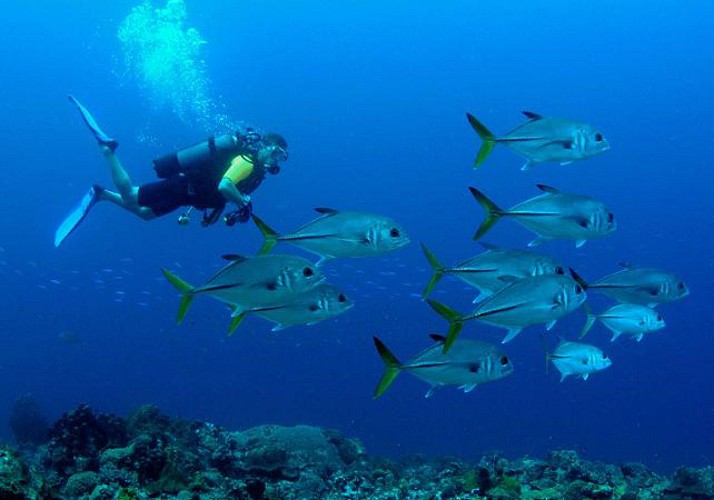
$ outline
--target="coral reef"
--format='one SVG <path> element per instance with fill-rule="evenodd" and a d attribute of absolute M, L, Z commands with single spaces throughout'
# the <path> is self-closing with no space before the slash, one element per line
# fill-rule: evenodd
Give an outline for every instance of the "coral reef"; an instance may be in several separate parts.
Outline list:
<path fill-rule="evenodd" d="M 19 452 L 7 447 L 0 448 L 0 498 L 9 500 L 22 499 L 134 500 L 154 498 L 175 498 L 183 500 L 246 499 L 476 499 L 621 499 L 626 500 L 714 498 L 714 468 L 695 469 L 679 468 L 671 478 L 657 475 L 638 463 L 616 465 L 583 460 L 573 451 L 552 451 L 545 460 L 525 458 L 511 460 L 498 453 L 489 454 L 476 463 L 453 459 L 429 459 L 416 455 L 397 461 L 368 456 L 359 442 L 344 436 L 337 431 L 302 425 L 292 427 L 262 426 L 239 432 L 232 432 L 209 423 L 167 418 L 152 406 L 141 407 L 126 418 L 98 413 L 84 404 L 65 414 L 49 430 L 49 441 L 32 448 L 26 446 Z"/>

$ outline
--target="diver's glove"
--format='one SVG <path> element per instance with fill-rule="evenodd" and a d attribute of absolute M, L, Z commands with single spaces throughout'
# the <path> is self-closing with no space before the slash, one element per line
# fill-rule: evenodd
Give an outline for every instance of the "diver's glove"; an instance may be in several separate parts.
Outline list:
<path fill-rule="evenodd" d="M 253 212 L 253 206 L 251 200 L 248 203 L 233 211 L 224 216 L 224 221 L 227 226 L 232 226 L 238 223 L 245 223 L 249 221 Z"/>

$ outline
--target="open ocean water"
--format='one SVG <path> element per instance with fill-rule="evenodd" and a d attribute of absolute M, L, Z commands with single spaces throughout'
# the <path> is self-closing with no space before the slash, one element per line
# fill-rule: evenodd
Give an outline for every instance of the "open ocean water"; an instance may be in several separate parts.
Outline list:
<path fill-rule="evenodd" d="M 86 1 L 4 2 L 1 26 L 0 133 L 3 157 L 0 313 L 0 438 L 13 442 L 6 416 L 17 398 L 30 392 L 52 420 L 82 401 L 101 411 L 124 415 L 143 403 L 156 404 L 165 414 L 210 421 L 236 430 L 266 423 L 330 426 L 362 440 L 371 454 L 478 457 L 495 448 L 510 456 L 542 456 L 554 448 L 576 449 L 587 459 L 640 462 L 665 473 L 680 465 L 705 466 L 714 462 L 713 318 L 712 313 L 714 178 L 709 165 L 714 151 L 714 3 L 689 1 L 633 2 L 508 1 L 405 2 L 249 1 L 90 2 Z M 617 270 L 620 262 L 665 269 L 683 278 L 692 293 L 681 301 L 660 306 L 668 326 L 638 343 L 624 337 L 613 343 L 600 323 L 585 338 L 611 356 L 614 365 L 586 381 L 570 378 L 561 384 L 554 368 L 546 374 L 540 326 L 529 327 L 504 347 L 515 367 L 514 375 L 467 393 L 446 387 L 425 400 L 426 384 L 404 373 L 378 401 L 371 396 L 384 368 L 371 340 L 377 334 L 403 360 L 429 346 L 429 333 L 444 332 L 447 325 L 419 297 L 431 273 L 418 245 L 424 241 L 444 263 L 454 263 L 482 251 L 470 238 L 484 216 L 466 188 L 474 185 L 505 207 L 536 195 L 537 182 L 604 200 L 618 216 L 617 232 L 576 249 L 572 242 L 554 241 L 540 247 L 592 281 Z M 391 216 L 408 230 L 412 244 L 380 258 L 329 261 L 324 272 L 357 303 L 348 313 L 316 325 L 272 332 L 268 322 L 251 316 L 230 339 L 225 334 L 229 318 L 224 306 L 208 297 L 197 297 L 183 325 L 175 325 L 179 297 L 159 271 L 164 266 L 199 284 L 222 265 L 221 253 L 255 254 L 263 240 L 253 224 L 201 228 L 196 217 L 188 227 L 178 226 L 175 213 L 147 224 L 107 204 L 98 205 L 76 233 L 57 249 L 52 244 L 55 227 L 94 182 L 111 187 L 108 169 L 66 95 L 72 93 L 88 106 L 106 131 L 120 140 L 119 155 L 137 183 L 154 180 L 151 159 L 240 125 L 281 132 L 290 144 L 290 160 L 252 196 L 257 214 L 278 230 L 288 231 L 315 217 L 314 207 L 370 211 Z M 481 142 L 464 118 L 470 111 L 498 135 L 522 122 L 521 110 L 588 121 L 604 132 L 613 147 L 603 155 L 564 166 L 545 163 L 523 173 L 521 157 L 500 145 L 479 171 L 471 166 Z M 497 225 L 485 240 L 503 247 L 525 248 L 532 235 L 507 219 Z M 445 278 L 432 297 L 465 312 L 474 292 L 458 280 Z M 545 335 L 552 348 L 560 338 L 575 339 L 586 317 L 578 310 Z M 502 330 L 469 321 L 460 337 L 500 343 Z M 590 305 L 599 312 L 612 302 L 593 292 Z M 286 244 L 282 251 L 310 256 Z"/>

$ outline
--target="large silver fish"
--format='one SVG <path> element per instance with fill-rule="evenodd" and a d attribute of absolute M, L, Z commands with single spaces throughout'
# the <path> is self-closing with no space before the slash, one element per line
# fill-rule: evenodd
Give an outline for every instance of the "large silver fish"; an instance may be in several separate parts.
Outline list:
<path fill-rule="evenodd" d="M 581 306 L 586 301 L 586 292 L 580 284 L 568 276 L 558 275 L 541 275 L 522 279 L 495 293 L 477 306 L 471 314 L 462 315 L 445 305 L 431 299 L 426 300 L 436 312 L 449 321 L 450 326 L 444 348 L 444 353 L 448 352 L 461 330 L 464 322 L 472 319 L 496 326 L 503 327 L 508 330 L 502 343 L 510 342 L 524 327 L 537 324 L 546 324 L 548 329 L 552 328 L 559 319 Z"/>
<path fill-rule="evenodd" d="M 182 295 L 177 321 L 181 322 L 194 297 L 200 294 L 205 294 L 227 303 L 246 309 L 253 305 L 267 305 L 285 302 L 325 281 L 325 275 L 312 263 L 303 257 L 281 254 L 272 254 L 253 257 L 230 256 L 231 262 L 217 272 L 202 285 L 195 287 L 165 269 L 161 270 L 169 281 Z"/>
<path fill-rule="evenodd" d="M 280 303 L 272 305 L 258 305 L 244 309 L 235 308 L 234 315 L 229 334 L 233 333 L 244 317 L 248 314 L 255 314 L 276 324 L 271 331 L 277 331 L 298 325 L 311 325 L 332 318 L 349 310 L 355 304 L 345 294 L 331 284 L 322 283 L 302 293 L 284 303 Z"/>
<path fill-rule="evenodd" d="M 474 303 L 482 301 L 497 291 L 506 287 L 516 280 L 532 276 L 551 274 L 565 275 L 565 267 L 555 259 L 545 254 L 515 249 L 502 249 L 495 246 L 481 243 L 487 251 L 449 267 L 442 265 L 434 254 L 422 243 L 422 249 L 434 273 L 422 294 L 426 298 L 444 275 L 453 275 L 479 290 L 480 294 L 474 299 Z"/>
<path fill-rule="evenodd" d="M 610 148 L 610 144 L 596 128 L 586 123 L 562 118 L 544 117 L 535 113 L 526 111 L 522 113 L 530 120 L 515 128 L 501 137 L 497 137 L 493 134 L 471 114 L 467 113 L 467 118 L 472 127 L 482 139 L 483 143 L 474 162 L 475 167 L 482 165 L 493 149 L 496 144 L 503 144 L 516 152 L 527 160 L 521 170 L 526 170 L 535 164 L 547 162 L 556 162 L 562 164 L 566 164 L 600 154 Z"/>
<path fill-rule="evenodd" d="M 568 341 L 562 341 L 551 354 L 546 354 L 547 359 L 551 361 L 561 374 L 561 382 L 570 375 L 579 376 L 587 380 L 590 374 L 603 370 L 611 366 L 612 362 L 599 348 L 588 344 Z"/>
<path fill-rule="evenodd" d="M 392 219 L 381 215 L 362 212 L 341 211 L 325 208 L 318 208 L 314 209 L 322 215 L 291 233 L 279 235 L 259 218 L 253 215 L 254 221 L 264 236 L 265 240 L 261 253 L 267 252 L 279 242 L 287 242 L 319 255 L 318 267 L 326 260 L 338 257 L 366 257 L 380 255 L 401 248 L 411 241 L 403 228 Z"/>
<path fill-rule="evenodd" d="M 689 294 L 689 290 L 683 281 L 671 273 L 652 268 L 644 268 L 625 266 L 622 270 L 609 275 L 587 286 L 590 289 L 594 289 L 604 293 L 621 302 L 646 305 L 653 307 L 659 304 L 681 299 Z"/>
<path fill-rule="evenodd" d="M 613 334 L 611 341 L 615 341 L 621 334 L 626 334 L 635 338 L 638 342 L 642 340 L 644 334 L 656 331 L 665 327 L 665 321 L 662 315 L 653 309 L 649 307 L 642 305 L 622 303 L 618 304 L 599 314 L 588 313 L 588 319 L 585 326 L 581 332 L 580 337 L 584 336 L 592 326 L 596 320 L 600 320 L 604 326 L 608 328 Z"/>
<path fill-rule="evenodd" d="M 556 239 L 575 240 L 577 248 L 583 246 L 587 240 L 603 238 L 617 229 L 614 215 L 604 203 L 584 195 L 562 192 L 546 185 L 538 184 L 537 187 L 544 193 L 522 202 L 507 210 L 503 210 L 473 186 L 469 188 L 473 196 L 486 211 L 486 218 L 477 231 L 473 239 L 478 239 L 485 235 L 495 223 L 503 217 L 511 218 L 523 226 L 536 234 L 538 238 L 530 242 L 528 246 L 536 246 L 547 240 Z"/>
<path fill-rule="evenodd" d="M 375 398 L 381 396 L 389 387 L 400 372 L 405 371 L 430 384 L 430 388 L 424 397 L 431 397 L 437 388 L 447 385 L 455 385 L 467 392 L 473 390 L 477 385 L 500 379 L 513 373 L 514 368 L 508 356 L 496 346 L 478 341 L 461 341 L 447 354 L 442 354 L 442 347 L 446 339 L 439 335 L 430 335 L 436 343 L 415 356 L 408 363 L 401 363 L 379 339 L 374 336 L 374 342 L 379 354 L 386 366 L 386 370 L 373 394 Z"/>

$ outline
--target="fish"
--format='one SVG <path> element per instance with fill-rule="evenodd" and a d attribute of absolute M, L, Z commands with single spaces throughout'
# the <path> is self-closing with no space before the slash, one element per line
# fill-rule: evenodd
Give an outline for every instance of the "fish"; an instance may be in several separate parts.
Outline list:
<path fill-rule="evenodd" d="M 479 295 L 474 299 L 474 303 L 480 302 L 516 280 L 532 276 L 551 274 L 565 275 L 565 267 L 555 259 L 545 254 L 515 249 L 503 249 L 489 244 L 481 243 L 487 251 L 448 267 L 442 265 L 435 255 L 425 244 L 421 244 L 423 252 L 433 271 L 433 275 L 427 284 L 422 295 L 425 299 L 444 275 L 452 275 L 474 287 L 479 291 Z"/>
<path fill-rule="evenodd" d="M 298 295 L 285 303 L 270 305 L 257 305 L 234 315 L 228 335 L 232 334 L 247 314 L 254 314 L 276 324 L 271 331 L 279 331 L 297 325 L 311 325 L 329 319 L 346 312 L 354 306 L 354 302 L 337 288 L 327 283 L 320 283 L 319 285 Z"/>
<path fill-rule="evenodd" d="M 258 304 L 262 306 L 283 303 L 325 281 L 326 277 L 318 268 L 305 258 L 283 254 L 271 254 L 248 257 L 237 255 L 223 256 L 232 261 L 219 270 L 201 286 L 193 286 L 164 268 L 162 272 L 167 279 L 182 295 L 178 315 L 178 323 L 181 323 L 194 297 L 201 294 L 206 294 L 231 305 L 240 312 Z"/>
<path fill-rule="evenodd" d="M 621 334 L 627 334 L 633 336 L 638 342 L 642 340 L 644 334 L 656 331 L 665 327 L 665 321 L 662 315 L 652 308 L 643 305 L 622 303 L 616 305 L 597 315 L 588 312 L 588 318 L 585 326 L 581 332 L 580 339 L 585 335 L 597 320 L 600 320 L 613 334 L 611 341 L 615 341 Z"/>
<path fill-rule="evenodd" d="M 468 187 L 473 196 L 486 212 L 486 217 L 472 239 L 477 240 L 484 236 L 501 217 L 509 217 L 537 235 L 537 238 L 529 243 L 529 247 L 537 246 L 548 240 L 557 239 L 575 240 L 577 248 L 581 248 L 588 240 L 604 238 L 617 229 L 614 213 L 605 204 L 588 196 L 560 191 L 555 188 L 541 184 L 535 186 L 544 193 L 522 202 L 507 210 L 502 209 L 476 188 Z"/>
<path fill-rule="evenodd" d="M 516 127 L 501 137 L 497 137 L 472 115 L 467 113 L 467 119 L 483 142 L 474 162 L 474 168 L 480 167 L 491 153 L 496 144 L 503 144 L 527 160 L 523 166 L 521 170 L 527 170 L 534 165 L 546 162 L 555 162 L 565 165 L 577 160 L 589 158 L 600 154 L 610 149 L 609 142 L 598 129 L 587 123 L 561 118 L 545 117 L 531 111 L 523 111 L 528 121 Z"/>
<path fill-rule="evenodd" d="M 653 268 L 636 267 L 623 263 L 621 270 L 607 276 L 591 284 L 587 284 L 587 288 L 599 291 L 623 303 L 639 304 L 654 307 L 659 304 L 670 302 L 684 298 L 690 293 L 688 288 L 684 282 L 672 273 Z"/>
<path fill-rule="evenodd" d="M 375 399 L 381 396 L 391 385 L 400 372 L 405 371 L 430 384 L 430 388 L 424 396 L 430 398 L 438 388 L 448 385 L 456 385 L 466 393 L 471 392 L 477 385 L 497 380 L 512 374 L 515 369 L 508 356 L 496 346 L 478 341 L 461 341 L 447 354 L 442 354 L 442 347 L 447 338 L 433 333 L 430 337 L 436 342 L 415 356 L 408 363 L 401 363 L 378 337 L 372 338 L 386 369 L 374 392 Z"/>
<path fill-rule="evenodd" d="M 401 248 L 410 243 L 409 237 L 404 229 L 396 222 L 389 217 L 364 212 L 342 211 L 326 208 L 315 208 L 322 215 L 290 233 L 280 235 L 254 214 L 253 221 L 266 239 L 259 253 L 267 253 L 279 242 L 290 243 L 319 256 L 316 265 L 320 266 L 327 260 L 339 257 L 347 258 L 378 256 Z"/>
<path fill-rule="evenodd" d="M 557 275 L 540 275 L 519 280 L 495 293 L 479 304 L 473 312 L 463 315 L 443 304 L 432 299 L 427 299 L 427 303 L 440 315 L 449 321 L 449 328 L 444 346 L 444 353 L 448 352 L 461 331 L 464 322 L 470 320 L 478 320 L 491 325 L 507 328 L 507 334 L 501 343 L 507 343 L 517 336 L 527 326 L 544 323 L 549 331 L 559 319 L 583 305 L 586 299 L 585 289 L 576 281 L 569 276 Z"/>
<path fill-rule="evenodd" d="M 551 361 L 561 374 L 561 382 L 570 375 L 579 376 L 587 380 L 590 374 L 601 371 L 611 366 L 612 362 L 602 350 L 592 345 L 577 342 L 565 341 L 561 341 L 554 351 L 550 354 L 546 353 L 546 361 Z"/>

